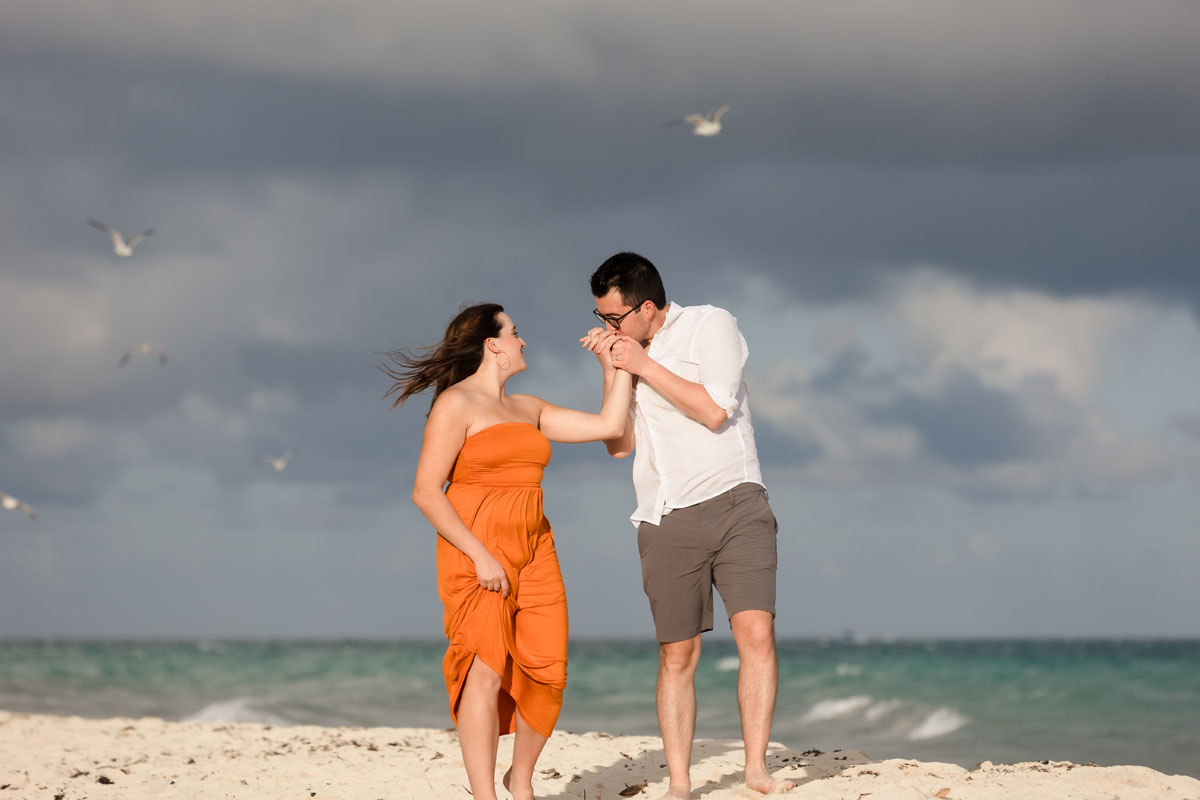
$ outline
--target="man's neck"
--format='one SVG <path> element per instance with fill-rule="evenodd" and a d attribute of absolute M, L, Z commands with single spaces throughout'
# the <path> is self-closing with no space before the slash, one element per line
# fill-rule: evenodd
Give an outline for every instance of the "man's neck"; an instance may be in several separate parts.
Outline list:
<path fill-rule="evenodd" d="M 667 312 L 670 307 L 670 301 L 667 301 L 663 308 L 655 310 L 655 316 L 651 324 L 647 337 L 642 344 L 648 345 L 665 323 Z"/>

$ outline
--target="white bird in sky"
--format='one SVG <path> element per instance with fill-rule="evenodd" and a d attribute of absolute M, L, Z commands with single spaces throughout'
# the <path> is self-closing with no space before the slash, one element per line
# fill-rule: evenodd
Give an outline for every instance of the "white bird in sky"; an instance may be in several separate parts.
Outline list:
<path fill-rule="evenodd" d="M 165 351 L 161 346 L 149 343 L 144 343 L 135 347 L 131 347 L 120 357 L 118 365 L 120 367 L 124 366 L 135 355 L 157 355 L 160 361 L 160 365 L 165 367 L 167 364 L 167 355 Z"/>
<path fill-rule="evenodd" d="M 259 458 L 260 462 L 269 464 L 276 472 L 281 472 L 286 469 L 289 461 L 294 454 L 290 449 L 278 457 L 264 456 Z"/>
<path fill-rule="evenodd" d="M 664 127 L 668 127 L 686 122 L 693 126 L 693 134 L 700 136 L 709 137 L 717 135 L 723 128 L 719 118 L 731 107 L 728 105 L 721 105 L 709 111 L 706 115 L 696 114 L 690 114 L 678 119 L 669 121 Z"/>
<path fill-rule="evenodd" d="M 36 512 L 31 506 L 4 492 L 0 491 L 0 507 L 6 510 L 20 510 L 26 513 L 32 520 L 36 520 Z"/>
<path fill-rule="evenodd" d="M 126 240 L 119 230 L 99 221 L 89 218 L 86 222 L 91 226 L 106 233 L 111 237 L 115 254 L 122 257 L 131 257 L 134 246 L 155 232 L 152 227 Z"/>

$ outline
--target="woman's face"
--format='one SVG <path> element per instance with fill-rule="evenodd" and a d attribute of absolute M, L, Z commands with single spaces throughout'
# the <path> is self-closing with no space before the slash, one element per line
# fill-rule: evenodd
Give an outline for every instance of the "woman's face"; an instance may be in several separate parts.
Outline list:
<path fill-rule="evenodd" d="M 520 337 L 511 318 L 505 313 L 501 312 L 498 316 L 501 326 L 500 335 L 493 340 L 502 351 L 508 355 L 509 366 L 507 372 L 514 373 L 523 370 L 526 366 L 522 351 L 526 345 L 525 341 Z M 505 360 L 501 358 L 501 363 Z"/>

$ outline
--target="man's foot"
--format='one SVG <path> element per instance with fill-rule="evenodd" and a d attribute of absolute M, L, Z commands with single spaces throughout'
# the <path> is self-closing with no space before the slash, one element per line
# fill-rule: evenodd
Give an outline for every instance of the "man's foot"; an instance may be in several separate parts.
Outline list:
<path fill-rule="evenodd" d="M 795 788 L 795 783 L 788 780 L 777 780 L 765 772 L 755 774 L 747 773 L 746 784 L 748 788 L 765 795 L 786 793 Z"/>
<path fill-rule="evenodd" d="M 511 776 L 512 768 L 510 767 L 503 776 L 502 781 L 503 786 L 515 800 L 534 800 L 534 796 L 531 782 L 524 787 L 520 786 L 515 787 L 511 786 Z"/>
<path fill-rule="evenodd" d="M 690 800 L 690 787 L 670 786 L 665 794 L 661 796 L 661 800 Z"/>

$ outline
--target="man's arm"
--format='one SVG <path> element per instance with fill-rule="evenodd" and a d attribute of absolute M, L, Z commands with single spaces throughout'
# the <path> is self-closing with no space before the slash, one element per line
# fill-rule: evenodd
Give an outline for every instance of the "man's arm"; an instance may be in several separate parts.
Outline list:
<path fill-rule="evenodd" d="M 646 381 L 685 416 L 716 432 L 731 416 L 737 407 L 737 396 L 747 352 L 734 318 L 725 310 L 715 309 L 705 318 L 698 345 L 700 368 L 699 381 L 692 381 L 681 377 L 650 357 L 640 343 L 625 336 L 613 347 L 613 363 Z"/>
<path fill-rule="evenodd" d="M 671 371 L 650 357 L 640 343 L 624 336 L 613 348 L 613 365 L 633 373 L 648 383 L 684 415 L 714 432 L 723 425 L 737 409 L 738 390 L 742 383 L 742 370 L 749 354 L 733 314 L 722 308 L 714 308 L 704 318 L 696 348 L 700 371 L 697 380 L 689 380 Z"/>
<path fill-rule="evenodd" d="M 684 415 L 714 431 L 724 424 L 728 418 L 726 411 L 716 403 L 704 385 L 682 378 L 647 355 L 639 342 L 629 339 L 630 347 L 642 352 L 641 358 L 631 358 L 630 362 L 636 362 L 637 366 L 628 369 L 645 381 Z"/>

